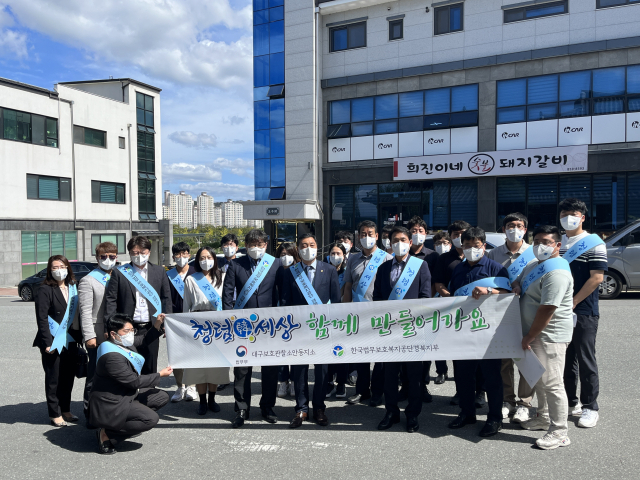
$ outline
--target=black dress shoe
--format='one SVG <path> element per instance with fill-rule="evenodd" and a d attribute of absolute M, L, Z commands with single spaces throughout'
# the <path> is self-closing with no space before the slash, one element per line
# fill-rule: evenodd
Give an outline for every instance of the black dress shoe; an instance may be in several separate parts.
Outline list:
<path fill-rule="evenodd" d="M 423 388 L 422 395 L 422 401 L 425 403 L 430 403 L 434 400 L 433 399 L 432 395 L 429 390 L 426 386 Z"/>
<path fill-rule="evenodd" d="M 276 423 L 277 421 L 277 416 L 273 410 L 272 408 L 262 408 L 261 411 L 262 417 L 269 423 Z"/>
<path fill-rule="evenodd" d="M 301 426 L 305 420 L 307 420 L 308 416 L 307 412 L 301 411 L 299 411 L 291 421 L 289 427 L 292 428 L 297 428 Z"/>
<path fill-rule="evenodd" d="M 502 422 L 494 421 L 489 419 L 485 424 L 481 431 L 480 430 L 479 436 L 484 437 L 490 437 L 496 435 L 502 428 Z"/>
<path fill-rule="evenodd" d="M 249 411 L 247 410 L 239 410 L 237 413 L 235 418 L 232 423 L 232 427 L 234 428 L 238 428 L 243 426 L 245 421 L 249 419 Z"/>
<path fill-rule="evenodd" d="M 352 405 L 356 404 L 361 403 L 371 398 L 371 395 L 367 393 L 368 394 L 359 394 L 359 393 L 347 398 L 347 404 L 352 404 Z"/>
<path fill-rule="evenodd" d="M 419 426 L 418 419 L 417 417 L 407 417 L 407 432 L 409 433 L 413 433 L 419 430 Z"/>
<path fill-rule="evenodd" d="M 444 384 L 447 379 L 448 379 L 448 375 L 446 374 L 438 374 L 434 382 L 436 385 Z"/>
<path fill-rule="evenodd" d="M 459 396 L 457 392 L 451 399 L 450 401 L 450 405 L 456 406 L 459 405 Z"/>
<path fill-rule="evenodd" d="M 324 409 L 314 409 L 313 414 L 313 418 L 316 423 L 320 426 L 327 426 L 329 423 L 328 417 L 326 416 L 325 411 Z"/>
<path fill-rule="evenodd" d="M 477 420 L 475 416 L 468 416 L 460 413 L 456 418 L 448 424 L 448 428 L 453 429 L 458 429 L 470 424 L 475 424 Z"/>
<path fill-rule="evenodd" d="M 486 404 L 486 399 L 485 392 L 481 391 L 476 394 L 475 399 L 475 407 L 477 408 L 481 408 L 485 406 Z"/>
<path fill-rule="evenodd" d="M 102 429 L 98 429 L 96 432 L 96 435 L 98 443 L 98 453 L 107 455 L 111 455 L 117 453 L 113 446 L 110 440 L 103 442 L 101 441 L 100 436 Z"/>
<path fill-rule="evenodd" d="M 200 402 L 197 410 L 197 414 L 200 415 L 204 415 L 206 414 L 208 410 L 208 406 L 207 403 L 201 402 Z"/>
<path fill-rule="evenodd" d="M 382 421 L 378 424 L 378 430 L 386 430 L 390 428 L 395 424 L 399 423 L 400 419 L 399 414 L 392 414 L 391 412 L 387 412 L 384 417 Z"/>
<path fill-rule="evenodd" d="M 383 395 L 379 395 L 381 396 L 372 396 L 369 402 L 369 406 L 373 407 L 377 407 L 383 404 L 384 403 L 383 399 Z"/>

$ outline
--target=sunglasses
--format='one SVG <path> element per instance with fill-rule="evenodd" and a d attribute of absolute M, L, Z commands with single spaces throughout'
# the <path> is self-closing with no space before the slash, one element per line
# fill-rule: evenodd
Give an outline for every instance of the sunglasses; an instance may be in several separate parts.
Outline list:
<path fill-rule="evenodd" d="M 112 260 L 116 260 L 117 259 L 117 255 L 101 255 L 98 257 L 102 260 L 106 260 L 108 259 Z"/>

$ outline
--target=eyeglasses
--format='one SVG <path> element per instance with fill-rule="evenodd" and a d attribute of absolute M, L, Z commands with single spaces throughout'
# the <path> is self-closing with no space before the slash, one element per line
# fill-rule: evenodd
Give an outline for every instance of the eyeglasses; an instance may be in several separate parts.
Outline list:
<path fill-rule="evenodd" d="M 135 334 L 133 335 L 137 334 L 137 329 L 135 328 L 130 328 L 132 329 L 121 330 L 125 333 L 122 335 L 126 335 L 132 332 Z M 121 335 L 119 334 L 118 334 L 119 336 Z"/>
<path fill-rule="evenodd" d="M 551 240 L 545 240 L 543 241 L 539 240 L 534 240 L 533 244 L 536 245 L 540 245 L 540 244 L 548 246 L 555 246 L 556 244 L 556 242 Z"/>
<path fill-rule="evenodd" d="M 117 255 L 113 255 L 113 254 L 111 255 L 101 255 L 98 257 L 102 260 L 106 260 L 108 259 L 112 260 L 116 260 L 117 259 Z"/>

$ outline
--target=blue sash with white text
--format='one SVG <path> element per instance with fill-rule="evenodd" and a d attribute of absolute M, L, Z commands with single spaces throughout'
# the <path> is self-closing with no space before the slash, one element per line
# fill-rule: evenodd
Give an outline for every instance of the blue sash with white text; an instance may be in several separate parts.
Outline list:
<path fill-rule="evenodd" d="M 562 257 L 570 263 L 583 253 L 584 253 L 592 249 L 601 244 L 604 244 L 604 242 L 598 235 L 594 234 L 590 234 L 583 239 L 578 241 L 570 248 L 566 252 Z"/>
<path fill-rule="evenodd" d="M 207 279 L 202 272 L 197 272 L 192 275 L 193 279 L 196 283 L 202 292 L 207 298 L 213 307 L 217 311 L 222 311 L 222 302 L 220 297 L 210 282 Z"/>
<path fill-rule="evenodd" d="M 557 257 L 548 259 L 542 262 L 529 274 L 523 279 L 521 286 L 522 295 L 524 295 L 531 284 L 540 278 L 545 274 L 555 270 L 564 270 L 571 274 L 569 263 L 563 258 Z"/>
<path fill-rule="evenodd" d="M 106 288 L 107 285 L 110 279 L 110 275 L 103 271 L 102 269 L 97 268 L 92 271 L 88 274 L 97 280 Z"/>
<path fill-rule="evenodd" d="M 50 330 L 54 336 L 54 339 L 49 353 L 53 353 L 56 349 L 60 353 L 62 353 L 63 348 L 68 348 L 68 343 L 73 340 L 68 331 L 73 321 L 78 305 L 78 294 L 76 285 L 69 285 L 69 297 L 65 314 L 63 319 L 59 325 L 49 317 L 49 326 Z M 52 330 L 52 326 L 56 329 L 55 335 Z M 55 324 L 53 326 L 51 322 Z"/>
<path fill-rule="evenodd" d="M 126 264 L 117 268 L 133 286 L 153 305 L 156 310 L 152 317 L 157 317 L 159 313 L 162 313 L 162 308 L 160 299 L 157 292 L 155 290 L 135 269 L 131 264 Z"/>
<path fill-rule="evenodd" d="M 184 298 L 184 282 L 176 268 L 174 268 L 168 271 L 167 270 L 167 275 L 170 281 L 173 285 L 181 298 Z"/>
<path fill-rule="evenodd" d="M 97 352 L 97 356 L 96 363 L 102 355 L 109 353 L 118 353 L 125 357 L 132 365 L 138 374 L 140 375 L 142 367 L 145 361 L 143 356 L 135 352 L 126 349 L 115 344 L 110 341 L 104 341 L 98 348 Z"/>
<path fill-rule="evenodd" d="M 393 287 L 388 300 L 402 300 L 415 279 L 423 261 L 414 256 L 410 256 L 405 266 L 401 275 L 396 282 L 395 286 Z"/>
<path fill-rule="evenodd" d="M 454 292 L 454 296 L 470 296 L 473 290 L 476 286 L 481 287 L 485 287 L 500 288 L 512 291 L 511 285 L 508 278 L 502 277 L 487 277 L 489 278 L 484 278 L 471 283 L 460 288 Z"/>
<path fill-rule="evenodd" d="M 310 281 L 307 275 L 302 266 L 302 262 L 300 262 L 289 268 L 292 270 L 294 278 L 297 284 L 306 300 L 309 305 L 322 305 L 323 303 L 317 294 Z"/>
<path fill-rule="evenodd" d="M 265 253 L 258 263 L 254 271 L 245 284 L 239 295 L 238 295 L 233 309 L 243 309 L 248 300 L 258 288 L 276 259 L 272 256 Z"/>
<path fill-rule="evenodd" d="M 358 283 L 354 291 L 353 302 L 361 302 L 365 300 L 365 295 L 371 283 L 375 277 L 377 269 L 384 261 L 387 255 L 386 251 L 377 248 L 376 250 L 366 267 L 365 267 Z"/>
<path fill-rule="evenodd" d="M 530 247 L 523 252 L 508 268 L 509 279 L 512 283 L 520 274 L 528 263 L 535 258 L 533 251 L 533 247 Z"/>

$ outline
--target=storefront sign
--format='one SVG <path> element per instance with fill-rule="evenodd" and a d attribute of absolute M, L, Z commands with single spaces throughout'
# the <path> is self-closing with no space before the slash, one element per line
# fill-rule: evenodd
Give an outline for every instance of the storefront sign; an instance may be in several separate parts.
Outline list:
<path fill-rule="evenodd" d="M 588 172 L 588 145 L 578 145 L 578 146 L 498 151 L 403 158 L 394 158 L 394 180 L 414 180 L 448 178 L 537 174 L 575 172 Z"/>

